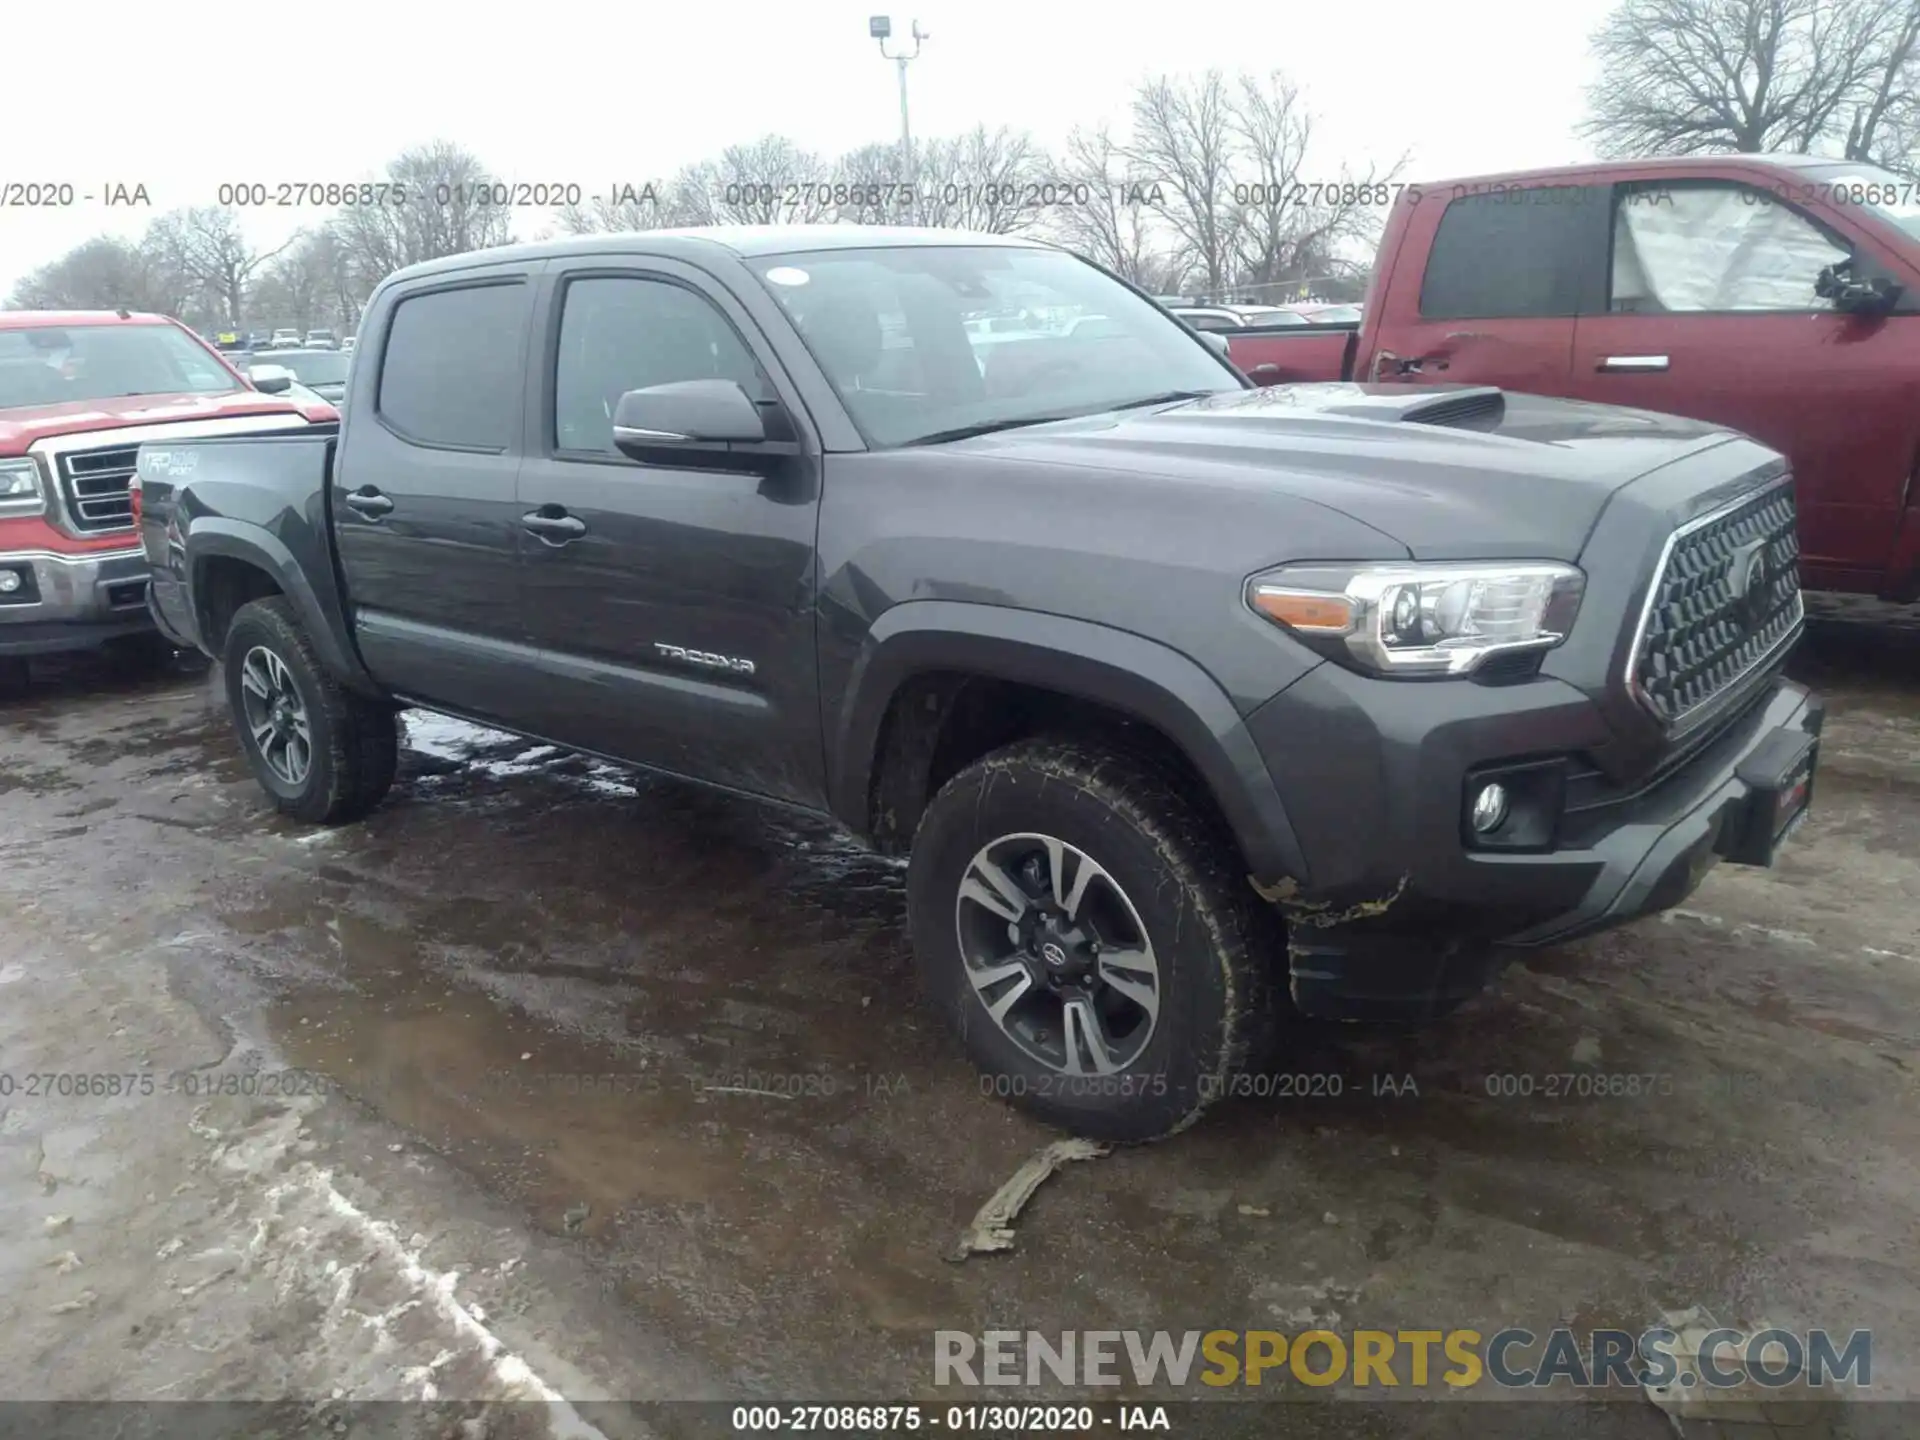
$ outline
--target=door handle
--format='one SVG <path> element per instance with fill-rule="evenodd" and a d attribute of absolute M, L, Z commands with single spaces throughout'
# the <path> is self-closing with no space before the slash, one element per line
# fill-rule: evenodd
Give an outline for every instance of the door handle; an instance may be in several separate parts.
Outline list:
<path fill-rule="evenodd" d="M 1248 373 L 1250 377 L 1258 377 L 1266 375 L 1280 375 L 1281 368 L 1277 363 L 1267 362 L 1253 367 Z"/>
<path fill-rule="evenodd" d="M 1646 373 L 1664 372 L 1669 369 L 1669 357 L 1665 355 L 1633 355 L 1629 356 L 1609 356 L 1602 359 L 1597 368 L 1603 372 Z"/>
<path fill-rule="evenodd" d="M 394 501 L 369 486 L 344 496 L 344 503 L 357 512 L 370 519 L 385 515 L 394 509 Z"/>
<path fill-rule="evenodd" d="M 522 518 L 523 527 L 549 544 L 559 545 L 586 533 L 587 528 L 583 521 L 566 513 L 556 505 L 526 514 Z"/>

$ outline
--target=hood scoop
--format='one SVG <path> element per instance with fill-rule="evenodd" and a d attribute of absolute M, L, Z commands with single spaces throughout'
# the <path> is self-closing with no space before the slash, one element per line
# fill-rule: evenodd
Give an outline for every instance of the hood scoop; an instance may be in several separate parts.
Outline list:
<path fill-rule="evenodd" d="M 1414 389 L 1404 393 L 1368 393 L 1321 406 L 1323 412 L 1372 421 L 1410 423 L 1485 431 L 1497 430 L 1504 418 L 1506 403 L 1503 391 L 1491 385 L 1438 391 Z"/>

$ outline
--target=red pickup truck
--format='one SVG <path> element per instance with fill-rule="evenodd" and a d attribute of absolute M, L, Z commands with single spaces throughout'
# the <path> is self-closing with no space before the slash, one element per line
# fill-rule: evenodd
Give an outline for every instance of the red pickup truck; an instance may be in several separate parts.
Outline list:
<path fill-rule="evenodd" d="M 1910 602 L 1920 594 L 1920 186 L 1870 165 L 1797 156 L 1724 155 L 1605 163 L 1406 187 L 1394 203 L 1357 325 L 1239 329 L 1225 335 L 1232 360 L 1256 382 L 1470 383 L 1689 416 L 1738 428 L 1790 456 L 1798 495 L 1804 584 Z"/>
<path fill-rule="evenodd" d="M 147 608 L 147 560 L 134 531 L 137 498 L 130 489 L 138 447 L 143 441 L 338 425 L 333 407 L 290 398 L 286 378 L 250 382 L 187 327 L 162 316 L 127 312 L 0 312 L 0 694 L 25 688 L 29 656 L 127 644 L 157 653 L 162 645 Z"/>

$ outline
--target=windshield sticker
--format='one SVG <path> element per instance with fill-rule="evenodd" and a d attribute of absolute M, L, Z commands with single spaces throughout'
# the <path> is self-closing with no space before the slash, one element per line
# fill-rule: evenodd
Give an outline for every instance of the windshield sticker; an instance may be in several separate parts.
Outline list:
<path fill-rule="evenodd" d="M 780 266 L 769 270 L 764 274 L 768 282 L 783 286 L 801 286 L 809 283 L 810 277 L 807 271 L 796 267 Z"/>

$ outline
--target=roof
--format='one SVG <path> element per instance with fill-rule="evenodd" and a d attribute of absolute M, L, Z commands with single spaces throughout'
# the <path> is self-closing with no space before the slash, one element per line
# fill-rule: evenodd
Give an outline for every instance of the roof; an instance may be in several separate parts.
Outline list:
<path fill-rule="evenodd" d="M 578 236 L 501 247 L 422 262 L 397 272 L 390 280 L 465 269 L 481 263 L 531 262 L 565 256 L 646 253 L 689 260 L 722 253 L 732 258 L 756 258 L 811 251 L 912 246 L 952 246 L 1045 249 L 1054 248 L 1038 240 L 966 230 L 922 227 L 821 224 L 689 227 Z"/>
<path fill-rule="evenodd" d="M 0 310 L 0 329 L 13 329 L 121 324 L 166 325 L 173 323 L 166 317 L 150 313 L 132 312 L 124 316 L 113 310 L 75 311 L 22 311 Z"/>
<path fill-rule="evenodd" d="M 1451 185 L 1547 181 L 1562 178 L 1575 182 L 1582 176 L 1625 169 L 1685 171 L 1717 168 L 1804 169 L 1812 167 L 1867 162 L 1848 162 L 1839 158 L 1782 152 L 1774 153 L 1717 152 L 1688 155 L 1622 158 L 1524 170 L 1459 176 L 1420 182 L 1410 188 L 1433 191 Z"/>

